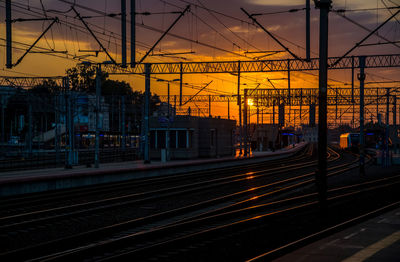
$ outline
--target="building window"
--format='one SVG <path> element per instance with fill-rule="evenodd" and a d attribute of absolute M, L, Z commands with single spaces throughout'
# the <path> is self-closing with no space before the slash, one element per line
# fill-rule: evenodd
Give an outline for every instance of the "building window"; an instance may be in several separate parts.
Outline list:
<path fill-rule="evenodd" d="M 178 148 L 186 148 L 186 130 L 179 130 L 178 133 Z"/>

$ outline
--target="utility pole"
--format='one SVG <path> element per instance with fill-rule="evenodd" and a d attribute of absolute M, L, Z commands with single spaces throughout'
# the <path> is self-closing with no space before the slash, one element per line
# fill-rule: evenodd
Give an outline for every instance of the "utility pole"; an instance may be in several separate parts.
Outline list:
<path fill-rule="evenodd" d="M 59 96 L 59 90 L 57 87 L 57 93 L 55 96 L 55 102 L 54 100 L 55 108 L 55 142 L 54 144 L 56 156 L 56 164 L 58 167 L 58 165 L 60 161 L 59 152 L 59 111 L 58 113 L 59 107 L 59 100 L 58 102 Z"/>
<path fill-rule="evenodd" d="M 227 100 L 229 101 L 227 101 L 228 107 L 228 119 L 230 119 L 230 103 L 229 96 Z"/>
<path fill-rule="evenodd" d="M 244 89 L 244 102 L 243 119 L 244 139 L 244 156 L 246 157 L 248 154 L 248 125 L 247 113 L 248 109 L 247 96 L 247 89 Z"/>
<path fill-rule="evenodd" d="M 396 102 L 396 97 L 397 96 L 393 95 L 393 108 L 392 113 L 393 119 L 392 117 L 393 121 L 393 124 L 391 125 L 396 126 L 397 124 L 397 115 L 396 106 L 397 108 L 396 104 L 397 100 Z"/>
<path fill-rule="evenodd" d="M 183 85 L 183 64 L 184 63 L 180 62 L 180 95 L 179 106 L 182 106 L 182 101 Z"/>
<path fill-rule="evenodd" d="M 306 61 L 310 61 L 310 0 L 306 0 Z"/>
<path fill-rule="evenodd" d="M 303 93 L 303 89 L 301 89 L 300 92 L 300 98 L 299 113 L 299 123 L 300 127 L 302 123 L 301 119 L 302 121 L 302 109 Z"/>
<path fill-rule="evenodd" d="M 379 88 L 377 88 L 376 91 L 376 111 L 377 117 L 377 121 L 380 125 L 379 121 L 380 123 L 379 118 Z"/>
<path fill-rule="evenodd" d="M 95 81 L 96 91 L 96 106 L 95 113 L 96 111 L 95 128 L 95 168 L 99 168 L 100 158 L 99 146 L 100 142 L 100 112 L 101 108 L 100 108 L 101 88 L 101 76 L 102 74 L 101 69 L 101 65 L 99 64 L 96 69 L 96 77 Z"/>
<path fill-rule="evenodd" d="M 386 90 L 386 100 L 387 98 L 386 107 L 386 120 L 385 139 L 385 167 L 388 167 L 389 165 L 389 127 L 389 118 L 390 120 L 389 111 L 389 104 L 390 94 L 390 90 L 388 87 Z"/>
<path fill-rule="evenodd" d="M 272 124 L 275 125 L 275 100 L 273 100 L 272 115 Z"/>
<path fill-rule="evenodd" d="M 290 66 L 290 61 L 288 58 L 287 63 L 287 69 L 288 85 L 288 96 L 289 112 L 289 116 L 288 120 L 290 124 L 291 120 L 291 113 L 290 115 L 291 109 L 291 95 L 290 97 L 291 92 L 290 87 L 291 87 L 290 72 L 291 71 Z"/>
<path fill-rule="evenodd" d="M 1 114 L 1 143 L 5 143 L 5 121 L 4 116 L 5 118 L 4 108 L 4 104 L 3 97 L 4 96 L 0 95 Z"/>
<path fill-rule="evenodd" d="M 151 68 L 151 64 L 147 63 L 145 65 L 145 95 L 144 116 L 144 144 L 145 142 L 144 149 L 144 163 L 146 164 L 150 163 L 149 140 L 150 141 L 149 137 L 150 135 L 149 124 L 150 104 L 150 80 Z"/>
<path fill-rule="evenodd" d="M 131 41 L 131 67 L 135 67 L 136 63 L 136 49 L 135 44 L 136 38 L 135 40 L 136 34 L 135 22 L 136 20 L 136 0 L 131 0 Z"/>
<path fill-rule="evenodd" d="M 338 89 L 336 86 L 335 99 L 335 125 L 337 124 L 338 114 Z"/>
<path fill-rule="evenodd" d="M 238 61 L 238 78 L 237 85 L 238 83 L 237 90 L 237 101 L 239 113 L 239 121 L 240 143 L 240 148 L 239 155 L 242 155 L 243 151 L 242 152 L 243 142 L 243 137 L 242 118 L 242 110 L 241 106 L 242 102 L 241 103 L 240 86 L 240 81 L 241 65 L 241 61 Z"/>
<path fill-rule="evenodd" d="M 6 67 L 8 68 L 12 68 L 12 22 L 11 2 L 11 0 L 6 0 Z"/>
<path fill-rule="evenodd" d="M 209 104 L 208 102 L 209 106 L 209 117 L 211 118 L 212 117 L 211 110 L 211 95 L 209 95 Z"/>
<path fill-rule="evenodd" d="M 121 0 L 121 36 L 122 34 L 121 41 L 121 51 L 122 61 L 121 65 L 122 67 L 126 67 L 127 66 L 126 51 L 126 0 Z"/>
<path fill-rule="evenodd" d="M 358 76 L 358 80 L 360 81 L 360 166 L 359 164 L 360 169 L 360 173 L 361 175 L 365 175 L 365 162 L 364 149 L 365 145 L 364 130 L 364 84 L 365 78 L 366 76 L 364 72 L 365 66 L 365 56 L 360 56 L 359 58 L 359 62 L 360 72 Z"/>
<path fill-rule="evenodd" d="M 167 84 L 167 89 L 168 98 L 167 111 L 168 121 L 167 125 L 166 140 L 166 160 L 169 161 L 170 159 L 170 81 L 168 81 Z"/>
<path fill-rule="evenodd" d="M 351 71 L 351 101 L 353 109 L 352 114 L 353 112 L 352 119 L 352 127 L 354 127 L 355 117 L 355 108 L 354 91 L 354 58 L 352 55 L 351 62 L 351 66 L 352 64 Z"/>
<path fill-rule="evenodd" d="M 320 26 L 319 49 L 319 101 L 318 144 L 318 169 L 316 173 L 316 182 L 321 210 L 326 209 L 327 191 L 327 85 L 328 63 L 327 64 L 328 56 L 328 17 L 331 6 L 331 0 L 316 0 L 315 2 L 316 8 L 320 8 Z"/>
<path fill-rule="evenodd" d="M 32 116 L 32 106 L 31 95 L 29 92 L 28 97 L 28 154 L 30 159 L 32 156 L 32 141 L 33 137 L 32 132 L 32 123 L 33 125 Z"/>
<path fill-rule="evenodd" d="M 125 114 L 125 97 L 123 94 L 121 97 L 121 121 L 122 145 L 123 157 L 125 161 L 125 157 L 126 141 L 126 131 Z"/>

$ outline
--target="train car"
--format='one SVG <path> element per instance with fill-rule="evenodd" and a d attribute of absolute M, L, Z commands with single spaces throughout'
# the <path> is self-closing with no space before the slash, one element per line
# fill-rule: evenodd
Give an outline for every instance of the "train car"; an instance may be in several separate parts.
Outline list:
<path fill-rule="evenodd" d="M 360 138 L 360 134 L 358 133 L 345 133 L 340 136 L 340 148 L 345 149 L 353 149 L 353 150 L 358 148 Z"/>

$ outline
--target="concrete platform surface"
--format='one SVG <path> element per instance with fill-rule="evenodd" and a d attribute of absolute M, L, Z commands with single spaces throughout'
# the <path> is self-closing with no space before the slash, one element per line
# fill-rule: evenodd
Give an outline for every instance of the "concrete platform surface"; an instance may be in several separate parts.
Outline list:
<path fill-rule="evenodd" d="M 254 163 L 269 160 L 278 159 L 291 156 L 306 146 L 307 142 L 302 142 L 294 146 L 290 146 L 274 152 L 255 152 L 247 157 L 239 156 L 231 156 L 209 159 L 199 159 L 163 162 L 159 161 L 153 161 L 148 164 L 144 164 L 143 161 L 128 161 L 116 163 L 112 163 L 100 164 L 99 168 L 80 166 L 76 166 L 71 169 L 57 168 L 3 172 L 0 172 L 0 196 L 6 196 L 52 190 L 83 186 L 111 182 L 123 181 L 138 178 L 150 177 L 197 171 L 232 166 L 242 165 L 248 163 Z"/>
<path fill-rule="evenodd" d="M 311 262 L 317 261 L 330 262 L 342 261 L 347 262 L 363 261 L 374 262 L 400 262 L 400 207 L 394 210 L 342 231 L 299 249 L 278 259 L 274 260 L 276 262 L 300 262 L 304 261 Z"/>

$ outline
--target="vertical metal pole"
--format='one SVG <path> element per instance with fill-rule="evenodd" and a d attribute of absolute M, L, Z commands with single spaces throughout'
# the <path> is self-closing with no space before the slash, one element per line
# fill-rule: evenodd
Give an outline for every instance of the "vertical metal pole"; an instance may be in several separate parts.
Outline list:
<path fill-rule="evenodd" d="M 378 118 L 379 116 L 378 117 L 379 113 L 379 88 L 377 88 L 376 91 L 376 110 L 377 118 L 377 122 L 379 122 Z"/>
<path fill-rule="evenodd" d="M 264 114 L 263 111 L 263 107 L 261 110 L 261 125 L 263 125 L 263 118 Z"/>
<path fill-rule="evenodd" d="M 300 98 L 299 113 L 299 123 L 300 127 L 302 123 L 301 119 L 302 121 L 302 109 L 303 93 L 301 88 L 300 91 Z"/>
<path fill-rule="evenodd" d="M 179 105 L 182 106 L 182 100 L 183 84 L 183 64 L 184 63 L 180 62 L 180 96 Z"/>
<path fill-rule="evenodd" d="M 228 119 L 230 119 L 230 101 L 228 96 Z"/>
<path fill-rule="evenodd" d="M 336 88 L 335 104 L 335 124 L 336 126 L 338 115 L 338 88 Z"/>
<path fill-rule="evenodd" d="M 168 120 L 169 122 L 170 114 L 170 82 L 168 82 L 167 89 L 167 99 L 168 109 L 167 107 Z"/>
<path fill-rule="evenodd" d="M 0 94 L 1 111 L 1 143 L 5 143 L 5 122 L 4 118 L 5 116 L 4 109 L 4 105 L 3 96 L 1 95 Z"/>
<path fill-rule="evenodd" d="M 238 61 L 238 80 L 237 93 L 238 99 L 237 99 L 239 114 L 239 121 L 240 143 L 240 149 L 239 154 L 242 155 L 243 141 L 243 137 L 242 118 L 242 110 L 241 106 L 242 102 L 241 103 L 240 87 L 240 83 L 241 65 L 241 61 Z"/>
<path fill-rule="evenodd" d="M 360 174 L 364 175 L 365 173 L 365 164 L 364 149 L 365 145 L 364 132 L 364 85 L 365 75 L 364 71 L 365 65 L 365 56 L 360 56 L 359 59 L 360 74 L 359 74 L 358 78 L 360 82 L 360 163 L 359 161 Z"/>
<path fill-rule="evenodd" d="M 306 0 L 306 60 L 309 61 L 310 61 L 310 0 Z"/>
<path fill-rule="evenodd" d="M 244 89 L 244 102 L 243 117 L 243 121 L 244 139 L 244 156 L 247 156 L 248 152 L 248 150 L 247 146 L 248 142 L 247 123 L 248 123 L 247 116 L 248 107 L 247 98 L 247 89 Z"/>
<path fill-rule="evenodd" d="M 68 105 L 67 109 L 68 117 L 67 119 L 68 123 L 68 162 L 68 168 L 72 168 L 73 162 L 72 148 L 73 146 L 73 125 L 72 116 L 73 118 L 72 111 L 72 95 L 69 89 L 68 90 L 68 95 L 67 97 L 68 101 Z"/>
<path fill-rule="evenodd" d="M 352 60 L 351 77 L 351 102 L 353 106 L 352 117 L 352 127 L 354 127 L 355 119 L 355 108 L 354 91 L 354 58 L 352 55 Z"/>
<path fill-rule="evenodd" d="M 290 67 L 290 60 L 287 60 L 287 66 L 288 82 L 288 96 L 289 112 L 289 118 L 288 120 L 290 124 L 291 120 L 291 91 L 290 89 L 291 85 L 290 74 L 291 76 L 290 72 L 291 68 Z"/>
<path fill-rule="evenodd" d="M 256 112 L 257 116 L 256 121 L 256 125 L 258 128 L 259 122 L 259 109 L 257 106 Z"/>
<path fill-rule="evenodd" d="M 125 97 L 126 96 L 122 95 L 121 100 L 121 119 L 122 137 L 122 149 L 125 154 L 126 144 L 126 131 L 125 114 L 125 109 L 126 111 L 125 104 Z"/>
<path fill-rule="evenodd" d="M 101 69 L 101 65 L 97 65 L 99 66 L 96 69 L 96 77 L 95 81 L 96 89 L 96 109 L 95 130 L 95 168 L 99 168 L 100 158 L 99 146 L 100 142 L 100 107 L 101 87 L 101 73 L 102 75 Z"/>
<path fill-rule="evenodd" d="M 135 26 L 136 16 L 136 0 L 131 0 L 131 41 L 131 67 L 135 67 L 136 63 L 136 49 L 135 45 L 136 39 L 136 30 Z"/>
<path fill-rule="evenodd" d="M 319 202 L 322 209 L 326 208 L 327 190 L 327 82 L 328 66 L 327 62 L 328 56 L 328 14 L 331 7 L 331 0 L 321 0 L 317 3 L 320 10 L 320 28 L 319 51 L 319 111 L 318 134 L 318 168 L 316 176 L 316 182 L 319 198 Z"/>
<path fill-rule="evenodd" d="M 176 101 L 177 103 L 177 98 L 175 94 L 174 96 L 174 102 L 175 114 L 176 116 L 176 112 L 178 112 L 176 110 L 177 105 Z"/>
<path fill-rule="evenodd" d="M 28 94 L 28 148 L 29 158 L 33 157 L 32 156 L 32 138 L 33 140 L 32 129 L 33 128 L 32 125 L 33 124 L 32 117 L 32 105 L 31 96 L 32 95 Z"/>
<path fill-rule="evenodd" d="M 74 112 L 76 100 L 74 96 L 72 95 L 70 95 L 70 102 L 69 107 L 70 113 L 70 117 L 71 125 L 70 123 L 71 129 L 70 128 L 71 136 L 71 145 L 70 150 L 71 164 L 76 164 L 75 161 L 74 155 L 75 149 L 75 135 L 74 116 Z"/>
<path fill-rule="evenodd" d="M 393 97 L 393 108 L 392 113 L 393 117 L 393 121 L 392 125 L 395 126 L 397 125 L 397 118 L 396 103 L 396 97 L 395 95 L 391 96 Z"/>
<path fill-rule="evenodd" d="M 59 111 L 58 113 L 59 107 L 59 103 L 58 98 L 59 100 L 59 95 L 58 92 L 55 96 L 55 102 L 54 100 L 55 108 L 55 142 L 54 144 L 56 156 L 56 165 L 58 165 L 60 161 L 59 152 Z M 57 91 L 59 90 L 58 88 Z"/>
<path fill-rule="evenodd" d="M 385 166 L 388 167 L 389 165 L 389 127 L 389 118 L 390 120 L 389 106 L 390 90 L 388 87 L 386 90 L 386 100 L 387 98 L 386 105 L 386 120 L 385 139 Z"/>
<path fill-rule="evenodd" d="M 121 44 L 122 52 L 121 50 L 122 62 L 122 67 L 126 67 L 127 62 L 126 55 L 126 14 L 126 0 L 121 0 L 121 36 L 122 34 L 121 40 Z"/>
<path fill-rule="evenodd" d="M 167 86 L 168 104 L 167 112 L 168 120 L 167 126 L 166 141 L 166 160 L 169 161 L 170 159 L 170 83 L 168 80 Z"/>
<path fill-rule="evenodd" d="M 275 125 L 275 100 L 273 100 L 272 115 L 272 124 Z"/>
<path fill-rule="evenodd" d="M 144 158 L 144 162 L 145 164 L 150 163 L 150 157 L 149 146 L 150 138 L 149 140 L 150 132 L 149 125 L 150 105 L 150 80 L 151 68 L 151 64 L 147 63 L 145 65 L 145 97 L 144 118 L 144 133 L 145 137 Z"/>
<path fill-rule="evenodd" d="M 6 0 L 6 67 L 8 68 L 12 68 L 12 23 L 11 0 Z"/>
<path fill-rule="evenodd" d="M 209 104 L 208 102 L 209 106 L 209 117 L 211 118 L 212 117 L 211 110 L 211 95 L 209 95 Z"/>
<path fill-rule="evenodd" d="M 64 77 L 62 82 L 63 86 L 64 95 L 64 99 L 65 109 L 64 107 L 65 117 L 65 143 L 65 168 L 70 168 L 71 166 L 69 160 L 69 139 L 70 141 L 69 132 L 70 128 L 69 111 L 69 92 L 68 87 L 69 89 L 67 77 Z M 67 136 L 68 138 L 68 144 L 67 141 Z"/>

